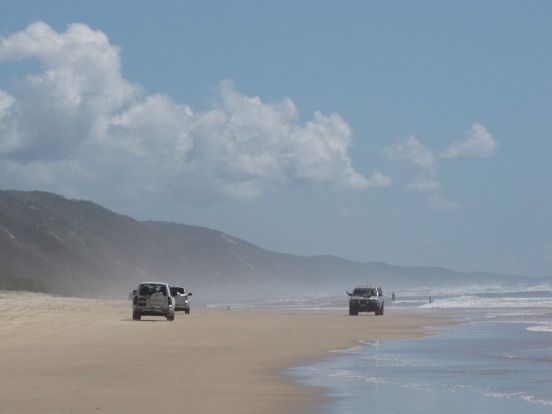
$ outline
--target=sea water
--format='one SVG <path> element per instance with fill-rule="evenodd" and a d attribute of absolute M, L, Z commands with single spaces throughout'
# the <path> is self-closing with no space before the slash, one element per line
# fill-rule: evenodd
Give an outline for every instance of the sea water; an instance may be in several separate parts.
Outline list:
<path fill-rule="evenodd" d="M 457 312 L 456 317 L 464 320 L 461 324 L 434 328 L 434 335 L 412 340 L 381 340 L 364 343 L 354 348 L 336 351 L 335 356 L 323 362 L 291 369 L 289 373 L 296 376 L 301 383 L 324 387 L 335 400 L 325 409 L 327 413 L 371 412 L 376 414 L 399 413 L 513 413 L 536 414 L 552 412 L 552 284 L 541 284 L 532 286 L 498 287 L 479 287 L 401 292 L 393 302 L 386 300 L 386 313 L 396 310 L 418 309 L 427 316 L 437 309 L 445 309 L 449 312 Z M 315 299 L 302 301 L 302 307 L 314 306 Z M 299 299 L 292 307 L 301 307 Z"/>
<path fill-rule="evenodd" d="M 332 414 L 367 412 L 375 414 L 401 413 L 408 414 L 445 412 L 449 414 L 465 414 L 510 413 L 539 414 L 552 412 L 552 283 L 530 285 L 504 286 L 474 286 L 451 288 L 424 288 L 416 290 L 396 292 L 396 300 L 392 301 L 390 292 L 385 292 L 385 313 L 415 309 L 427 316 L 436 315 L 442 310 L 463 322 L 459 324 L 433 328 L 433 335 L 411 340 L 383 340 L 367 342 L 350 349 L 333 351 L 335 356 L 321 362 L 288 370 L 299 382 L 325 388 L 329 396 L 335 397 L 329 405 L 317 412 Z M 251 302 L 229 304 L 224 306 L 240 308 L 291 309 L 297 310 L 332 309 L 348 312 L 348 297 L 344 294 L 319 293 Z M 219 307 L 224 305 L 216 304 L 209 307 Z"/>

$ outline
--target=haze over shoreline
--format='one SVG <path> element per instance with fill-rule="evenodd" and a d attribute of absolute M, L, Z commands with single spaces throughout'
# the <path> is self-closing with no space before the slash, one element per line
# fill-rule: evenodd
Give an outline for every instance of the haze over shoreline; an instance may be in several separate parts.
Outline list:
<path fill-rule="evenodd" d="M 486 272 L 463 273 L 436 267 L 395 266 L 379 262 L 360 263 L 333 256 L 312 256 L 306 257 L 269 251 L 246 241 L 216 230 L 181 224 L 161 222 L 141 222 L 116 213 L 89 201 L 71 200 L 55 194 L 43 192 L 0 191 L 0 288 L 11 290 L 27 290 L 72 296 L 124 298 L 140 281 L 156 280 L 185 285 L 201 297 L 218 295 L 221 299 L 229 295 L 255 298 L 277 295 L 283 289 L 288 294 L 323 292 L 340 292 L 360 284 L 379 284 L 387 291 L 423 286 L 463 286 L 471 284 L 504 284 L 531 283 L 539 279 L 520 276 L 494 274 Z"/>

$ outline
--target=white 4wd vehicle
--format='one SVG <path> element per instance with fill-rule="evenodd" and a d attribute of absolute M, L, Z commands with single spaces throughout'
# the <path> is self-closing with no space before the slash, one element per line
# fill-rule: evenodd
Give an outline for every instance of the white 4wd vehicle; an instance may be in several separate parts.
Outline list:
<path fill-rule="evenodd" d="M 133 292 L 133 320 L 140 320 L 142 316 L 165 316 L 167 320 L 172 321 L 174 320 L 175 310 L 175 300 L 170 294 L 170 289 L 168 283 L 158 282 L 143 282 L 138 285 L 138 289 Z"/>
<path fill-rule="evenodd" d="M 171 295 L 175 300 L 175 311 L 183 311 L 187 314 L 191 313 L 190 312 L 190 302 L 189 297 L 192 296 L 192 292 L 187 291 L 184 286 L 170 286 L 170 291 Z"/>

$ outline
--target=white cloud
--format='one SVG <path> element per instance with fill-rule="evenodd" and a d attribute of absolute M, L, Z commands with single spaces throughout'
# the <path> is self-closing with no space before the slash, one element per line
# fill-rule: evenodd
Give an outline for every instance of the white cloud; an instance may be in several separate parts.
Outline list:
<path fill-rule="evenodd" d="M 405 139 L 399 140 L 389 147 L 384 149 L 383 153 L 388 159 L 398 161 L 404 161 L 414 168 L 414 175 L 405 188 L 410 191 L 423 192 L 429 192 L 438 189 L 439 183 L 435 178 L 438 166 L 437 160 L 431 151 L 419 142 L 413 135 Z"/>
<path fill-rule="evenodd" d="M 377 171 L 368 179 L 353 168 L 349 153 L 351 146 L 351 129 L 340 115 L 315 113 L 311 121 L 300 125 L 295 104 L 287 98 L 278 103 L 266 103 L 257 97 L 248 97 L 235 90 L 231 82 L 223 81 L 218 88 L 218 102 L 208 111 L 195 113 L 190 107 L 162 94 L 146 95 L 140 86 L 132 84 L 121 76 L 120 49 L 111 44 L 106 35 L 83 24 L 71 24 L 64 33 L 58 33 L 41 21 L 28 26 L 25 30 L 0 39 L 0 62 L 30 58 L 39 61 L 41 69 L 18 80 L 11 92 L 0 91 L 0 175 L 11 179 L 2 184 L 24 189 L 42 183 L 46 189 L 80 188 L 81 195 L 90 197 L 89 191 L 138 191 L 192 194 L 196 197 L 225 196 L 249 200 L 273 189 L 296 185 L 358 191 L 390 184 L 390 179 Z M 38 171 L 43 183 L 35 179 Z"/>
<path fill-rule="evenodd" d="M 395 160 L 405 160 L 425 170 L 431 170 L 435 168 L 436 164 L 435 158 L 432 152 L 424 146 L 413 136 L 409 136 L 408 138 L 399 140 L 394 144 L 384 150 L 384 154 L 390 159 Z"/>
<path fill-rule="evenodd" d="M 418 175 L 414 177 L 412 181 L 408 183 L 405 187 L 408 191 L 419 192 L 431 192 L 437 190 L 440 186 L 439 181 L 433 177 L 433 175 L 422 174 L 418 174 Z"/>
<path fill-rule="evenodd" d="M 377 172 L 376 172 L 371 175 L 371 176 L 368 181 L 370 187 L 382 187 L 391 185 L 392 181 L 393 180 L 389 177 L 381 173 Z"/>
<path fill-rule="evenodd" d="M 98 122 L 108 122 L 113 113 L 136 100 L 140 89 L 121 78 L 120 69 L 119 50 L 110 44 L 104 34 L 81 24 L 70 25 L 65 33 L 56 33 L 46 23 L 38 22 L 28 26 L 26 30 L 0 39 L 0 62 L 30 58 L 37 59 L 43 68 L 41 72 L 28 74 L 25 78 L 19 79 L 12 94 L 13 99 L 11 116 L 2 120 L 2 126 L 10 125 L 14 135 L 11 153 L 23 161 L 32 162 L 38 160 L 60 160 L 73 157 L 83 141 L 90 138 L 90 132 Z"/>
<path fill-rule="evenodd" d="M 428 197 L 427 202 L 430 209 L 436 211 L 448 211 L 461 209 L 463 207 L 459 203 L 445 199 L 444 197 L 437 193 L 435 193 Z"/>
<path fill-rule="evenodd" d="M 498 143 L 486 129 L 482 124 L 474 124 L 468 132 L 468 137 L 462 140 L 453 143 L 442 152 L 441 157 L 444 158 L 455 158 L 463 156 L 477 158 L 488 158 L 494 155 L 498 147 Z"/>
<path fill-rule="evenodd" d="M 0 119 L 1 119 L 7 116 L 9 108 L 13 105 L 15 99 L 8 94 L 2 91 L 0 91 Z"/>
<path fill-rule="evenodd" d="M 427 200 L 428 207 L 435 211 L 448 211 L 455 210 L 465 207 L 460 204 L 446 199 L 438 193 L 441 185 L 437 178 L 437 174 L 440 163 L 447 159 L 463 156 L 478 158 L 487 158 L 493 156 L 498 146 L 497 142 L 487 131 L 485 127 L 480 124 L 475 124 L 471 128 L 466 139 L 452 144 L 438 157 L 428 148 L 423 145 L 413 136 L 404 139 L 398 140 L 392 145 L 383 150 L 383 155 L 390 160 L 404 162 L 411 167 L 412 172 L 408 177 L 405 189 L 409 191 L 431 193 Z"/>
<path fill-rule="evenodd" d="M 11 113 L 14 109 L 15 98 L 0 90 L 0 156 L 4 153 L 10 152 L 19 147 L 19 136 L 18 138 L 16 123 L 11 120 Z"/>

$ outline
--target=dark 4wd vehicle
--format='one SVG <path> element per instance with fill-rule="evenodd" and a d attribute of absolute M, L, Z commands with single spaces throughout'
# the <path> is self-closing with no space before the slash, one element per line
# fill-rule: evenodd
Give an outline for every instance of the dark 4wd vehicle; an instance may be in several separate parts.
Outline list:
<path fill-rule="evenodd" d="M 358 287 L 353 290 L 353 293 L 346 292 L 350 296 L 349 305 L 349 315 L 358 315 L 359 312 L 375 312 L 376 317 L 384 314 L 384 306 L 383 293 L 381 287 Z"/>

